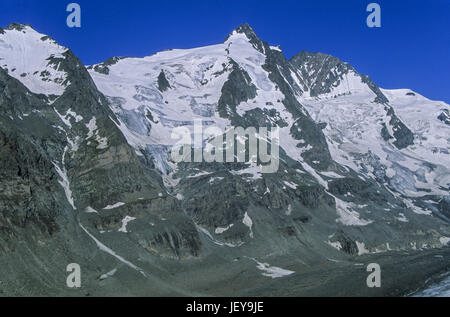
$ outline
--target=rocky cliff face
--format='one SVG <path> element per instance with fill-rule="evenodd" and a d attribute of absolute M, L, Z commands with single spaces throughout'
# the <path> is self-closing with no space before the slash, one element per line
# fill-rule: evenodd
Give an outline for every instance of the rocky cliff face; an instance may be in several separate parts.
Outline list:
<path fill-rule="evenodd" d="M 58 294 L 70 292 L 65 286 L 65 266 L 72 262 L 80 263 L 85 273 L 81 292 L 96 294 L 220 294 L 206 290 L 212 285 L 231 283 L 243 267 L 254 280 L 248 287 L 264 289 L 268 278 L 288 278 L 296 272 L 307 271 L 317 265 L 330 265 L 330 261 L 358 261 L 358 257 L 398 251 L 406 252 L 445 247 L 450 237 L 448 205 L 449 179 L 449 125 L 442 119 L 449 106 L 408 92 L 384 90 L 346 63 L 325 54 L 302 52 L 287 61 L 280 48 L 262 42 L 248 24 L 237 27 L 222 44 L 186 50 L 172 50 L 141 58 L 112 58 L 101 64 L 85 67 L 72 52 L 28 26 L 13 24 L 0 32 L 0 252 L 5 294 Z M 193 131 L 195 122 L 224 131 L 231 127 L 278 127 L 280 132 L 280 167 L 273 173 L 262 173 L 261 162 L 173 162 L 169 153 L 177 140 L 170 138 L 174 128 L 182 127 Z M 189 285 L 179 272 L 186 272 L 199 280 Z M 430 116 L 412 115 L 425 110 Z M 203 143 L 209 143 L 208 135 L 202 135 Z M 288 266 L 289 270 L 269 266 L 274 265 Z"/>

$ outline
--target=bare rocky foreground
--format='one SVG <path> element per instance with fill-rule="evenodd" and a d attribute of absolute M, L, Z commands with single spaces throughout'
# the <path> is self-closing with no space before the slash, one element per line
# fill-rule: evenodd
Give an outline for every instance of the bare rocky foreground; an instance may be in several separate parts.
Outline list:
<path fill-rule="evenodd" d="M 44 272 L 40 272 L 32 266 L 25 270 L 15 267 L 3 258 L 1 263 L 4 272 L 8 272 L 8 278 L 1 281 L 1 296 L 218 296 L 325 296 L 329 297 L 354 296 L 408 296 L 440 281 L 439 276 L 450 269 L 448 258 L 450 250 L 446 249 L 421 252 L 391 252 L 387 254 L 372 255 L 318 263 L 314 265 L 304 265 L 300 259 L 293 261 L 292 255 L 267 260 L 284 269 L 296 272 L 289 275 L 275 278 L 264 276 L 262 271 L 253 260 L 248 258 L 232 259 L 225 256 L 219 257 L 215 255 L 202 260 L 191 261 L 158 263 L 152 271 L 146 270 L 146 277 L 123 264 L 117 263 L 106 263 L 111 260 L 102 255 L 90 258 L 82 267 L 82 286 L 78 289 L 70 289 L 66 287 L 66 274 L 64 270 L 51 278 Z M 366 264 L 375 262 L 381 265 L 381 288 L 368 288 L 366 284 L 367 273 Z M 101 269 L 96 265 L 103 262 L 104 267 L 114 268 L 116 272 L 106 278 L 101 276 L 107 272 Z"/>

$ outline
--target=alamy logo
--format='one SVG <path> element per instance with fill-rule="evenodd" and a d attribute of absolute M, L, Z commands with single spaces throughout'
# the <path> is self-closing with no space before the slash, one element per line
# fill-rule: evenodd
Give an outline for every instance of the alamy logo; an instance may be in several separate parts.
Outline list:
<path fill-rule="evenodd" d="M 379 264 L 375 263 L 370 263 L 367 267 L 367 272 L 373 272 L 368 275 L 368 276 L 366 280 L 367 287 L 372 288 L 377 287 L 377 288 L 381 287 L 381 269 Z"/>
<path fill-rule="evenodd" d="M 193 134 L 188 127 L 177 127 L 172 130 L 171 138 L 178 141 L 173 147 L 171 153 L 172 160 L 176 162 L 225 162 L 229 163 L 238 162 L 246 162 L 259 165 L 262 173 L 273 173 L 277 171 L 279 166 L 279 130 L 277 126 L 270 129 L 261 126 L 258 130 L 254 127 L 249 127 L 245 129 L 241 127 L 235 127 L 229 128 L 225 131 L 215 126 L 209 126 L 203 130 L 203 120 L 194 120 Z"/>
<path fill-rule="evenodd" d="M 72 288 L 77 288 L 81 287 L 81 269 L 79 264 L 75 263 L 69 263 L 66 268 L 67 272 L 71 272 L 68 276 L 66 280 L 66 283 L 67 287 Z"/>
<path fill-rule="evenodd" d="M 81 8 L 79 4 L 77 3 L 70 3 L 69 5 L 68 3 L 66 10 L 67 12 L 71 12 L 67 17 L 66 22 L 67 26 L 71 28 L 75 27 L 80 28 L 81 26 Z"/>
<path fill-rule="evenodd" d="M 371 12 L 368 16 L 366 22 L 368 27 L 372 28 L 377 27 L 377 28 L 381 27 L 381 8 L 379 4 L 377 3 L 371 3 L 367 6 L 366 10 L 367 12 Z"/>

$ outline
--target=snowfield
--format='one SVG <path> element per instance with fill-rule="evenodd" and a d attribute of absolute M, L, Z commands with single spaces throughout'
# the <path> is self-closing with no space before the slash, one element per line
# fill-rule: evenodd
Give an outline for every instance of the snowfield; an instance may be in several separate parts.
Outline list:
<path fill-rule="evenodd" d="M 49 58 L 64 59 L 63 53 L 67 52 L 67 48 L 59 45 L 53 40 L 47 36 L 36 31 L 30 27 L 24 26 L 22 30 L 14 29 L 8 29 L 4 30 L 4 34 L 0 34 L 0 66 L 8 70 L 8 74 L 22 82 L 31 92 L 39 94 L 52 95 L 62 95 L 66 87 L 69 83 L 66 80 L 67 74 L 59 69 L 60 62 L 53 63 Z"/>

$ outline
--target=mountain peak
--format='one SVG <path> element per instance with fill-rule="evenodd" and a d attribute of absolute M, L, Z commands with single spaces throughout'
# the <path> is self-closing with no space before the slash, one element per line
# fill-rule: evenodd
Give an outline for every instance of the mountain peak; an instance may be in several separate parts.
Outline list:
<path fill-rule="evenodd" d="M 247 35 L 256 35 L 254 30 L 253 29 L 248 23 L 245 23 L 240 25 L 234 30 L 239 33 L 245 33 Z"/>
<path fill-rule="evenodd" d="M 228 35 L 224 42 L 225 42 L 229 41 L 233 39 L 233 37 L 243 34 L 247 37 L 248 40 L 255 48 L 256 49 L 262 53 L 264 53 L 264 44 L 256 34 L 252 27 L 248 24 L 246 23 L 240 25 Z"/>
<path fill-rule="evenodd" d="M 243 34 L 251 41 L 260 41 L 260 40 L 251 26 L 247 23 L 240 25 L 230 33 L 227 37 L 225 41 L 226 41 L 234 36 L 234 35 L 239 34 Z"/>
<path fill-rule="evenodd" d="M 31 92 L 36 93 L 60 95 L 62 94 L 66 85 L 66 74 L 61 68 L 60 62 L 65 58 L 64 54 L 68 49 L 62 46 L 48 36 L 40 33 L 27 24 L 12 23 L 0 32 L 0 41 L 6 45 L 0 45 L 1 67 L 7 71 L 9 75 L 21 81 Z"/>
<path fill-rule="evenodd" d="M 34 30 L 29 24 L 23 24 L 14 22 L 5 27 L 5 30 L 12 30 L 23 31 L 27 29 L 28 28 Z"/>
<path fill-rule="evenodd" d="M 10 31 L 14 32 L 19 32 L 23 34 L 27 37 L 37 38 L 43 41 L 44 42 L 48 40 L 50 40 L 56 44 L 57 44 L 55 40 L 49 36 L 45 34 L 40 33 L 29 24 L 24 24 L 15 22 L 8 25 L 4 28 L 0 28 L 0 34 L 5 34 L 5 32 Z"/>
<path fill-rule="evenodd" d="M 313 61 L 317 61 L 321 63 L 326 60 L 328 61 L 332 61 L 335 65 L 340 64 L 347 64 L 338 58 L 331 55 L 319 52 L 311 52 L 304 50 L 291 57 L 290 61 L 295 64 L 300 64 Z"/>

